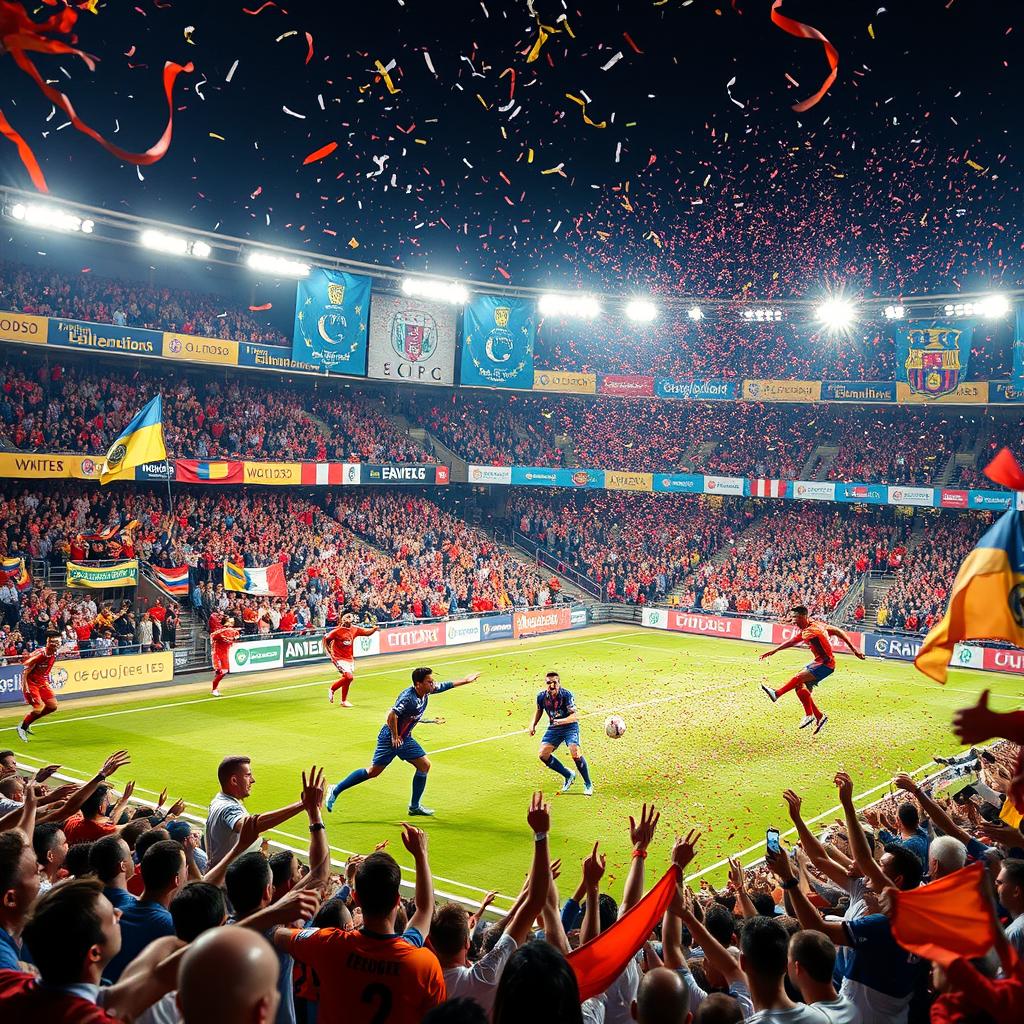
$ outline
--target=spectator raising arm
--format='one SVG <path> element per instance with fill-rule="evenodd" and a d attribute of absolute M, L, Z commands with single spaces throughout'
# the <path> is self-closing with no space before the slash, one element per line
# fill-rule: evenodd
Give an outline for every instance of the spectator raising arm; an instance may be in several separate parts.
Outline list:
<path fill-rule="evenodd" d="M 787 852 L 781 849 L 778 853 L 766 852 L 766 862 L 778 878 L 783 889 L 788 894 L 795 915 L 803 928 L 822 932 L 837 945 L 850 945 L 850 940 L 844 922 L 840 921 L 825 921 L 811 903 L 798 884 L 798 880 Z"/>
<path fill-rule="evenodd" d="M 619 909 L 620 918 L 640 900 L 644 892 L 645 872 L 644 865 L 649 845 L 653 839 L 660 816 L 653 803 L 649 806 L 645 803 L 642 807 L 639 823 L 630 815 L 629 821 L 630 839 L 633 847 L 630 867 L 625 883 L 622 900 Z"/>
<path fill-rule="evenodd" d="M 835 782 L 839 791 L 840 802 L 844 812 L 851 851 L 857 868 L 871 883 L 876 893 L 881 893 L 885 887 L 895 884 L 885 873 L 874 857 L 863 830 L 858 820 L 853 801 L 853 784 L 849 774 L 840 771 L 835 777 Z"/>
<path fill-rule="evenodd" d="M 40 815 L 37 823 L 43 823 L 49 821 L 63 821 L 75 814 L 96 790 L 100 785 L 120 768 L 130 763 L 131 758 L 126 750 L 119 750 L 108 757 L 99 771 L 93 778 L 79 788 L 77 792 L 70 797 L 63 806 L 50 811 L 44 815 Z"/>
<path fill-rule="evenodd" d="M 434 912 L 434 895 L 431 870 L 428 855 L 428 835 L 422 830 L 404 822 L 402 840 L 406 849 L 413 857 L 416 871 L 415 894 L 415 911 L 408 923 L 408 928 L 418 931 L 421 936 L 427 937 Z"/>
<path fill-rule="evenodd" d="M 331 859 L 325 824 L 322 819 L 322 808 L 325 791 L 324 769 L 313 766 L 307 776 L 304 771 L 302 776 L 303 786 L 301 799 L 309 821 L 310 840 L 309 853 L 309 873 L 293 888 L 300 889 L 321 889 L 329 883 Z"/>
<path fill-rule="evenodd" d="M 788 789 L 782 794 L 788 806 L 790 817 L 797 831 L 800 844 L 815 868 L 824 874 L 831 881 L 845 890 L 849 878 L 855 869 L 853 861 L 837 850 L 829 850 L 811 833 L 801 816 L 802 798 L 793 791 Z"/>
<path fill-rule="evenodd" d="M 600 932 L 599 905 L 599 892 L 600 882 L 604 874 L 606 865 L 606 856 L 598 851 L 599 843 L 595 842 L 592 852 L 583 862 L 583 873 L 586 907 L 580 934 L 580 946 L 597 937 Z"/>

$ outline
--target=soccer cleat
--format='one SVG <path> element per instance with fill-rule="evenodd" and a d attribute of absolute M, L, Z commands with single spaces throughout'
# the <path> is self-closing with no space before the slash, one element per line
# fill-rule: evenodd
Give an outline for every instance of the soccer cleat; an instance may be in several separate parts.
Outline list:
<path fill-rule="evenodd" d="M 332 788 L 325 802 L 325 807 L 328 812 L 332 812 L 335 803 L 339 794 Z"/>
<path fill-rule="evenodd" d="M 761 684 L 761 688 L 764 693 L 768 696 L 772 703 L 774 703 L 779 699 L 774 689 L 771 688 L 764 684 Z"/>
<path fill-rule="evenodd" d="M 570 770 L 568 777 L 563 784 L 561 791 L 563 793 L 567 793 L 575 781 L 577 776 L 576 771 Z"/>
<path fill-rule="evenodd" d="M 815 719 L 813 715 L 806 715 L 800 724 L 799 728 L 801 729 L 805 728 L 815 722 Z"/>
<path fill-rule="evenodd" d="M 593 784 L 588 784 L 584 786 L 584 796 L 592 796 L 594 791 Z"/>
<path fill-rule="evenodd" d="M 824 715 L 818 722 L 813 732 L 816 736 L 824 727 L 828 721 L 828 715 Z"/>
<path fill-rule="evenodd" d="M 409 814 L 412 816 L 432 816 L 435 814 L 434 810 L 420 805 L 409 807 Z"/>
<path fill-rule="evenodd" d="M 351 708 L 355 706 L 351 702 L 347 700 L 340 701 L 340 706 L 346 708 Z"/>
<path fill-rule="evenodd" d="M 335 702 L 334 699 L 335 693 L 334 689 L 329 687 L 329 703 L 333 704 Z"/>
<path fill-rule="evenodd" d="M 20 739 L 26 743 L 30 742 L 29 741 L 30 729 L 20 724 L 19 725 L 16 731 Z"/>
<path fill-rule="evenodd" d="M 220 697 L 221 695 L 219 689 L 220 688 L 216 688 L 211 691 L 211 696 L 214 697 Z"/>
<path fill-rule="evenodd" d="M 943 765 L 948 767 L 952 764 L 952 760 L 953 759 L 936 755 L 932 758 L 935 762 Z"/>

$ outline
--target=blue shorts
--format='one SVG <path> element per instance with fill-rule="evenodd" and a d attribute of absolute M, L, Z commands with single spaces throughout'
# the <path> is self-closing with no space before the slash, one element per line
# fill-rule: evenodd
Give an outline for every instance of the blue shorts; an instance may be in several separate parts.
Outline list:
<path fill-rule="evenodd" d="M 808 684 L 809 688 L 824 680 L 834 672 L 834 666 L 830 666 L 822 663 L 815 662 L 807 665 L 806 669 L 814 678 L 814 682 Z"/>
<path fill-rule="evenodd" d="M 556 750 L 563 742 L 567 745 L 580 745 L 579 723 L 573 723 L 568 726 L 556 727 L 548 726 L 542 738 L 542 744 L 551 744 Z"/>
<path fill-rule="evenodd" d="M 371 762 L 373 766 L 385 767 L 391 763 L 396 757 L 404 761 L 409 762 L 426 755 L 425 751 L 419 743 L 410 734 L 397 749 L 392 744 L 390 731 L 385 729 L 378 737 L 377 745 Z"/>

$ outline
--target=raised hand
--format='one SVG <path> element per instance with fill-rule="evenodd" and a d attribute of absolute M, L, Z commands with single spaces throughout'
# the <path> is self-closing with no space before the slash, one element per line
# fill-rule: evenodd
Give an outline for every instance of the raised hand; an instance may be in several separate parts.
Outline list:
<path fill-rule="evenodd" d="M 313 765 L 310 770 L 308 777 L 305 771 L 302 772 L 302 788 L 300 799 L 305 811 L 310 818 L 317 817 L 324 800 L 326 787 L 324 770 Z"/>
<path fill-rule="evenodd" d="M 695 856 L 697 843 L 702 833 L 691 828 L 685 839 L 678 837 L 672 851 L 672 862 L 679 868 L 680 872 L 685 872 L 686 867 L 691 863 Z"/>
<path fill-rule="evenodd" d="M 159 795 L 158 800 L 156 804 L 156 809 L 162 808 L 167 799 L 168 791 L 166 786 L 161 791 Z"/>
<path fill-rule="evenodd" d="M 729 858 L 729 880 L 734 890 L 738 893 L 745 891 L 746 887 L 745 873 L 739 861 Z"/>
<path fill-rule="evenodd" d="M 527 816 L 527 823 L 535 833 L 545 833 L 550 831 L 550 806 L 544 801 L 543 792 L 538 791 L 533 794 Z"/>
<path fill-rule="evenodd" d="M 428 850 L 428 836 L 424 831 L 403 821 L 402 825 L 403 829 L 402 838 L 403 844 L 408 852 L 413 855 L 414 859 L 420 857 L 426 857 Z"/>
<path fill-rule="evenodd" d="M 772 871 L 781 881 L 785 882 L 795 877 L 792 864 L 786 851 L 780 849 L 779 853 L 766 850 L 765 861 Z"/>
<path fill-rule="evenodd" d="M 278 919 L 283 923 L 300 922 L 304 923 L 308 921 L 316 914 L 321 902 L 318 892 L 314 889 L 293 889 L 277 903 Z"/>
<path fill-rule="evenodd" d="M 241 821 L 238 836 L 238 850 L 244 851 L 250 848 L 259 839 L 260 835 L 259 821 L 257 815 L 251 815 L 244 817 Z"/>
<path fill-rule="evenodd" d="M 838 789 L 840 801 L 844 806 L 848 803 L 852 803 L 853 797 L 853 783 L 849 774 L 841 770 L 835 775 L 834 782 Z"/>
<path fill-rule="evenodd" d="M 646 851 L 654 836 L 656 827 L 660 817 L 660 812 L 657 812 L 653 802 L 649 808 L 646 803 L 642 806 L 642 810 L 639 823 L 631 816 L 629 817 L 630 835 L 631 842 L 635 850 Z"/>
<path fill-rule="evenodd" d="M 954 713 L 952 721 L 952 730 L 962 744 L 975 744 L 986 740 L 998 734 L 1000 716 L 988 708 L 988 701 L 990 692 L 987 688 L 981 694 L 976 705 L 960 709 Z"/>
<path fill-rule="evenodd" d="M 374 846 L 374 852 L 380 852 L 386 849 L 389 844 L 390 840 L 386 839 Z"/>
<path fill-rule="evenodd" d="M 178 798 L 172 805 L 167 812 L 167 817 L 178 816 L 182 814 L 186 807 L 186 803 L 183 798 Z"/>
<path fill-rule="evenodd" d="M 606 856 L 598 851 L 599 843 L 595 842 L 592 853 L 583 860 L 582 866 L 584 883 L 588 889 L 597 889 L 605 872 L 606 862 Z"/>
<path fill-rule="evenodd" d="M 51 764 L 40 769 L 35 776 L 34 782 L 41 783 L 45 781 L 57 772 L 62 766 L 58 764 Z"/>
<path fill-rule="evenodd" d="M 794 790 L 788 789 L 783 792 L 783 797 L 788 806 L 790 816 L 794 823 L 797 823 L 801 818 L 802 799 Z"/>
<path fill-rule="evenodd" d="M 893 785 L 898 789 L 915 795 L 921 790 L 908 773 L 898 773 L 893 780 Z"/>
<path fill-rule="evenodd" d="M 119 750 L 110 755 L 106 760 L 100 770 L 100 774 L 106 779 L 120 768 L 130 763 L 131 759 L 127 750 Z"/>
<path fill-rule="evenodd" d="M 561 871 L 561 859 L 552 860 L 550 867 L 552 881 L 556 881 L 560 877 Z"/>

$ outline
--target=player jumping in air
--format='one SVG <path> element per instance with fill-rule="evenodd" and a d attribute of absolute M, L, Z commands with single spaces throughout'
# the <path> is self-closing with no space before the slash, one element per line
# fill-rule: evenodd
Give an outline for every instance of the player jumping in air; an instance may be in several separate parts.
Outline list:
<path fill-rule="evenodd" d="M 761 683 L 761 688 L 773 703 L 782 695 L 795 689 L 806 714 L 799 728 L 815 724 L 814 734 L 821 732 L 829 718 L 816 706 L 811 692 L 815 686 L 833 673 L 835 669 L 835 659 L 830 637 L 836 637 L 843 641 L 859 659 L 864 660 L 865 656 L 856 646 L 851 637 L 842 629 L 811 619 L 806 606 L 798 605 L 790 609 L 790 620 L 800 631 L 789 640 L 762 654 L 759 660 L 764 661 L 779 652 L 804 642 L 814 655 L 815 660 L 776 691 Z"/>
<path fill-rule="evenodd" d="M 415 769 L 409 813 L 413 815 L 432 816 L 434 811 L 421 805 L 420 801 L 423 794 L 431 765 L 423 748 L 411 734 L 418 723 L 444 724 L 444 718 L 424 719 L 429 696 L 471 683 L 479 677 L 479 673 L 473 673 L 459 680 L 440 683 L 434 681 L 432 669 L 422 667 L 412 670 L 412 685 L 401 692 L 378 734 L 377 745 L 369 768 L 355 770 L 333 787 L 326 802 L 326 808 L 330 812 L 341 793 L 381 774 L 396 757 L 413 765 Z"/>
<path fill-rule="evenodd" d="M 537 725 L 545 712 L 549 715 L 549 724 L 543 736 L 538 755 L 542 763 L 563 777 L 562 793 L 569 791 L 577 776 L 577 772 L 566 768 L 553 754 L 564 741 L 584 782 L 584 794 L 590 797 L 593 793 L 593 786 L 590 778 L 588 764 L 580 749 L 579 717 L 572 693 L 561 687 L 559 673 L 547 672 L 545 680 L 546 688 L 538 693 L 536 714 L 528 733 L 534 737 Z"/>
<path fill-rule="evenodd" d="M 56 711 L 58 706 L 56 698 L 50 686 L 50 674 L 58 653 L 60 634 L 54 631 L 46 633 L 46 647 L 38 649 L 27 655 L 24 661 L 21 686 L 24 699 L 32 708 L 17 728 L 17 735 L 25 742 L 29 742 L 29 737 L 32 733 L 30 726 L 37 720 Z"/>
<path fill-rule="evenodd" d="M 329 702 L 333 704 L 335 692 L 341 688 L 341 706 L 347 708 L 354 707 L 348 700 L 349 689 L 354 679 L 354 642 L 357 637 L 373 635 L 379 628 L 376 624 L 371 628 L 358 627 L 354 625 L 354 616 L 350 611 L 342 615 L 339 625 L 323 637 L 323 649 L 341 675 L 329 688 Z"/>
<path fill-rule="evenodd" d="M 220 697 L 219 686 L 220 682 L 229 671 L 229 652 L 231 647 L 239 638 L 241 634 L 239 630 L 234 628 L 235 620 L 232 616 L 228 616 L 221 627 L 213 631 L 211 637 L 213 652 L 213 662 L 215 673 L 212 682 L 211 696 Z"/>

